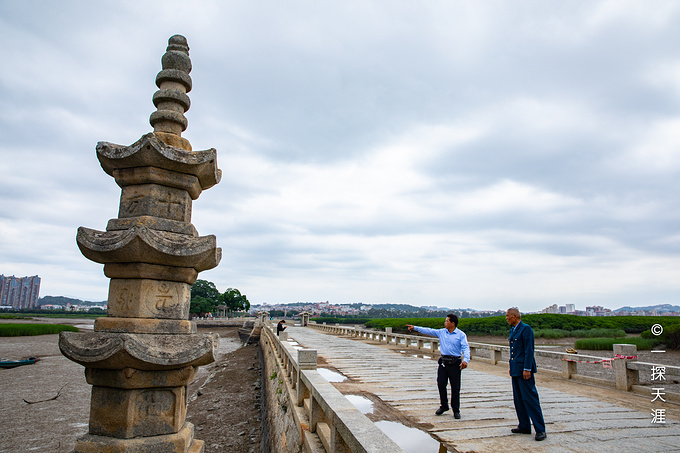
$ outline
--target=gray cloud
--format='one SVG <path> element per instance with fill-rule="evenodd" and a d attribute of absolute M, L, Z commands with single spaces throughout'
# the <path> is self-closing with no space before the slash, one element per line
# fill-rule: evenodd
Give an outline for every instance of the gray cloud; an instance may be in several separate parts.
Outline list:
<path fill-rule="evenodd" d="M 100 267 L 79 255 L 74 238 L 78 225 L 102 230 L 117 211 L 119 188 L 100 168 L 93 149 L 99 140 L 129 145 L 149 130 L 154 80 L 169 36 L 178 32 L 188 37 L 194 69 L 187 137 L 196 149 L 217 148 L 224 180 L 195 201 L 193 221 L 201 234 L 216 234 L 225 254 L 221 266 L 202 275 L 222 288 L 239 287 L 254 303 L 305 300 L 387 302 L 491 308 L 519 305 L 529 312 L 557 302 L 611 306 L 677 302 L 680 241 L 677 193 L 680 188 L 680 52 L 677 48 L 680 16 L 676 2 L 656 2 L 654 8 L 637 1 L 526 2 L 486 5 L 461 2 L 408 3 L 335 2 L 316 5 L 304 2 L 263 2 L 195 2 L 189 11 L 182 2 L 118 2 L 110 5 L 73 2 L 5 2 L 0 5 L 0 28 L 5 48 L 0 77 L 0 273 L 43 276 L 43 294 L 60 294 L 92 300 L 105 300 L 107 284 Z"/>

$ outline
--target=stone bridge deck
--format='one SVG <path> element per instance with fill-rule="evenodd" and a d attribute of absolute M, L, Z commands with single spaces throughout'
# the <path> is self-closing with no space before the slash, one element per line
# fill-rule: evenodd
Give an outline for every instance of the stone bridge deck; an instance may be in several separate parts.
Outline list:
<path fill-rule="evenodd" d="M 471 366 L 463 372 L 461 395 L 461 420 L 454 420 L 451 411 L 437 417 L 433 413 L 440 404 L 435 380 L 436 364 L 435 360 L 399 353 L 398 348 L 328 334 L 307 328 L 288 327 L 288 336 L 304 347 L 317 350 L 318 355 L 329 365 L 356 383 L 361 391 L 372 393 L 418 426 L 428 426 L 429 434 L 460 452 L 516 452 L 680 452 L 680 422 L 667 417 L 678 415 L 677 406 L 665 402 L 662 407 L 674 406 L 668 412 L 665 424 L 652 424 L 651 408 L 656 407 L 649 399 L 618 391 L 618 400 L 638 398 L 639 410 L 632 409 L 630 404 L 613 404 L 606 394 L 613 391 L 589 387 L 591 397 L 583 396 L 583 392 L 568 391 L 582 385 L 564 382 L 563 386 L 538 386 L 548 437 L 544 442 L 536 442 L 532 436 L 511 434 L 509 430 L 517 425 L 512 399 L 511 383 L 509 377 L 503 375 L 503 368 L 472 361 Z"/>

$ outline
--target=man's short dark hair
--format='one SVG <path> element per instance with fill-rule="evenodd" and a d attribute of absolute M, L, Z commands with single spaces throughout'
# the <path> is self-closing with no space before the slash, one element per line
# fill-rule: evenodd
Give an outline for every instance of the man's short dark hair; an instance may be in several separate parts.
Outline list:
<path fill-rule="evenodd" d="M 450 322 L 454 323 L 457 328 L 458 322 L 458 317 L 454 314 L 448 314 L 447 317 L 448 318 Z"/>

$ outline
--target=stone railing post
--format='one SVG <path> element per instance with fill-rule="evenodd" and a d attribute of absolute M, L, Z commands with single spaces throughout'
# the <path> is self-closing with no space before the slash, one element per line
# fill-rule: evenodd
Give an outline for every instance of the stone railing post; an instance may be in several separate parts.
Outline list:
<path fill-rule="evenodd" d="M 323 412 L 321 407 L 310 392 L 309 401 L 309 415 L 308 413 L 309 421 L 309 431 L 313 433 L 316 432 L 318 422 L 323 421 Z"/>
<path fill-rule="evenodd" d="M 639 380 L 639 374 L 638 370 L 631 370 L 627 368 L 627 363 L 637 359 L 629 359 L 624 358 L 614 360 L 614 367 L 616 378 L 616 388 L 620 390 L 629 391 L 632 385 L 637 385 Z M 636 345 L 622 344 L 613 344 L 613 351 L 615 356 L 619 355 L 624 357 L 635 356 L 637 355 L 637 349 Z"/>
<path fill-rule="evenodd" d="M 317 351 L 309 349 L 301 349 L 297 351 L 297 356 L 298 364 L 301 370 L 313 370 L 317 369 Z"/>
<path fill-rule="evenodd" d="M 492 363 L 495 365 L 502 361 L 502 350 L 498 349 L 494 349 L 493 348 L 491 357 L 492 359 Z"/>
<path fill-rule="evenodd" d="M 297 397 L 297 405 L 302 406 L 305 398 L 311 398 L 311 392 L 305 386 L 301 378 L 301 370 L 317 370 L 317 351 L 309 349 L 302 349 L 298 351 L 297 357 L 298 365 L 298 372 L 296 377 Z"/>
<path fill-rule="evenodd" d="M 330 436 L 330 451 L 334 453 L 351 453 L 351 450 L 341 436 L 338 429 L 337 430 L 337 426 L 334 422 L 330 427 L 331 431 Z"/>
<path fill-rule="evenodd" d="M 577 369 L 578 364 L 574 361 L 564 360 L 562 362 L 562 375 L 564 379 L 570 379 L 573 375 L 577 374 L 578 368 Z"/>

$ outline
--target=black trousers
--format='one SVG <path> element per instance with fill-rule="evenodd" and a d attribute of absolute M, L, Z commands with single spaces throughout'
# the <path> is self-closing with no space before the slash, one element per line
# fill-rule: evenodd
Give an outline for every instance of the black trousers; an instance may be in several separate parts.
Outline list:
<path fill-rule="evenodd" d="M 439 363 L 437 377 L 437 383 L 440 396 L 440 403 L 442 407 L 449 407 L 447 395 L 447 383 L 450 382 L 451 386 L 451 407 L 454 412 L 460 412 L 460 406 L 461 368 L 460 370 L 461 358 L 454 359 L 452 363 L 445 365 L 441 357 L 438 362 Z"/>
<path fill-rule="evenodd" d="M 521 376 L 513 376 L 512 381 L 513 395 L 514 403 L 519 423 L 518 427 L 524 429 L 530 429 L 532 420 L 536 433 L 545 432 L 545 424 L 535 383 L 534 373 L 532 373 L 530 379 L 525 379 Z"/>

